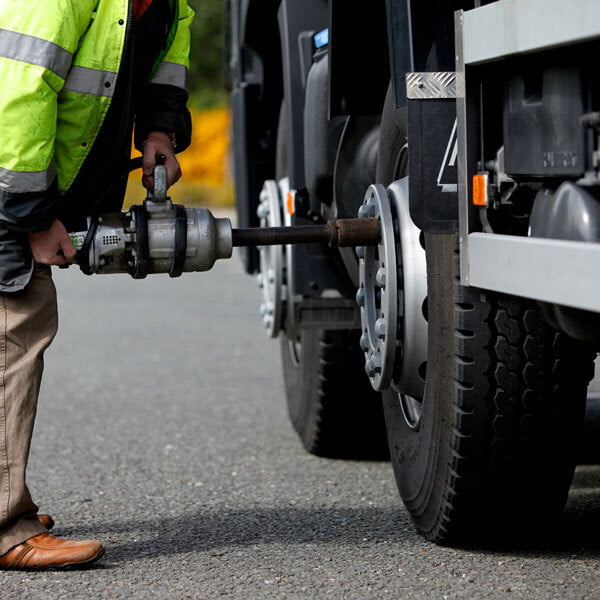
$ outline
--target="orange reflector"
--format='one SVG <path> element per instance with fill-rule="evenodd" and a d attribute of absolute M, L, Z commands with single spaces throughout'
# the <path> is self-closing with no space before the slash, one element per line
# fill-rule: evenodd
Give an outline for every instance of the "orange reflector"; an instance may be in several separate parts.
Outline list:
<path fill-rule="evenodd" d="M 286 196 L 286 206 L 287 212 L 290 216 L 295 214 L 295 191 L 289 191 Z"/>
<path fill-rule="evenodd" d="M 487 172 L 483 174 L 477 174 L 473 176 L 473 192 L 472 201 L 473 205 L 478 206 L 487 206 L 488 202 L 487 193 L 487 185 L 488 177 Z"/>

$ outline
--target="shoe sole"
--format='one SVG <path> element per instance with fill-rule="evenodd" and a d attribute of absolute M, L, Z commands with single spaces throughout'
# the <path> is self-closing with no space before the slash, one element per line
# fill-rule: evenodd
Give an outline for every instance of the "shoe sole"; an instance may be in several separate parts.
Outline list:
<path fill-rule="evenodd" d="M 77 569 L 81 567 L 86 568 L 95 562 L 103 556 L 106 550 L 103 547 L 98 553 L 91 558 L 85 561 L 81 561 L 70 563 L 66 563 L 62 565 L 54 567 L 47 567 L 41 570 L 50 570 L 54 569 L 63 570 L 73 570 Z"/>

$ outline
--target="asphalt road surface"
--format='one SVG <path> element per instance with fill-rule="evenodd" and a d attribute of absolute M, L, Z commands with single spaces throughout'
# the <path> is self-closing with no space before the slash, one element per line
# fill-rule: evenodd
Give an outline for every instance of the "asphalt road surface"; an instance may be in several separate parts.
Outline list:
<path fill-rule="evenodd" d="M 243 275 L 239 260 L 219 263 L 211 273 L 186 275 L 176 281 L 158 275 L 139 282 L 125 276 L 85 277 L 75 269 L 55 272 L 61 307 L 61 331 L 48 355 L 30 466 L 30 485 L 41 509 L 55 516 L 58 536 L 101 539 L 108 551 L 97 567 L 83 571 L 34 573 L 0 572 L 0 599 L 127 599 L 234 598 L 243 600 L 276 598 L 355 599 L 596 599 L 600 597 L 600 467 L 579 467 L 564 521 L 548 541 L 464 549 L 440 548 L 417 536 L 399 500 L 389 463 L 333 461 L 307 455 L 287 422 L 277 343 L 267 339 L 258 319 L 259 294 L 254 279 Z"/>

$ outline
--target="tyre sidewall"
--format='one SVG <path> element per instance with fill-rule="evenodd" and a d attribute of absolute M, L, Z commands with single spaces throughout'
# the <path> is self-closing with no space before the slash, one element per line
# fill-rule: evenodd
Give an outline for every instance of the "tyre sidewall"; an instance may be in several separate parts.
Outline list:
<path fill-rule="evenodd" d="M 295 342 L 283 334 L 280 340 L 283 372 L 286 389 L 286 395 L 288 414 L 292 425 L 300 437 L 305 447 L 310 448 L 316 437 L 316 427 L 320 405 L 317 401 L 320 387 L 318 363 L 320 330 L 303 330 L 301 334 L 300 349 L 297 356 L 293 358 L 291 345 Z"/>
<path fill-rule="evenodd" d="M 422 531 L 426 532 L 433 529 L 442 503 L 452 442 L 451 435 L 454 412 L 451 400 L 454 383 L 454 350 L 443 336 L 453 325 L 453 284 L 452 252 L 455 236 L 437 235 L 426 243 L 438 245 L 437 251 L 428 253 L 428 297 L 435 300 L 436 310 L 429 310 L 428 371 L 435 370 L 435 377 L 427 377 L 421 417 L 418 427 L 413 428 L 409 425 L 402 409 L 398 393 L 392 389 L 384 393 L 384 411 L 394 472 L 401 497 Z"/>
<path fill-rule="evenodd" d="M 426 386 L 422 412 L 418 427 L 412 428 L 405 417 L 399 395 L 395 390 L 391 389 L 383 393 L 384 412 L 391 458 L 400 495 L 421 529 L 432 529 L 443 499 L 441 492 L 447 471 L 448 455 L 451 442 L 447 428 L 442 428 L 439 424 L 451 421 L 453 417 L 452 407 L 442 403 L 435 403 L 432 399 L 436 397 L 446 398 L 447 394 L 434 394 L 433 386 L 453 385 L 453 349 L 445 343 L 432 338 L 434 332 L 453 326 L 453 281 L 452 250 L 455 236 L 436 236 L 433 242 L 451 250 L 436 252 L 436 261 L 428 261 L 428 285 L 437 297 L 441 295 L 447 299 L 429 319 L 428 365 L 434 365 L 438 375 L 430 385 Z M 376 181 L 388 187 L 394 180 L 407 175 L 406 149 L 407 139 L 405 109 L 396 108 L 392 85 L 387 91 L 382 118 Z"/>

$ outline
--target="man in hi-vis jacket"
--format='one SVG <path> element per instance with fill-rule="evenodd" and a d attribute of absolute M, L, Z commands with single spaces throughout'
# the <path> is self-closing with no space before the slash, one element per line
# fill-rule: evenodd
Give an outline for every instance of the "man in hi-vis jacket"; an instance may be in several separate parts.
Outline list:
<path fill-rule="evenodd" d="M 43 354 L 57 331 L 56 297 L 49 266 L 72 261 L 76 254 L 66 230 L 87 215 L 121 208 L 133 130 L 135 145 L 144 154 L 143 183 L 147 187 L 153 186 L 152 175 L 156 154 L 166 154 L 168 186 L 175 182 L 181 174 L 175 153 L 189 146 L 191 131 L 186 85 L 189 50 L 189 27 L 194 13 L 183 0 L 0 0 L 0 79 L 4 84 L 0 100 L 0 569 L 57 568 L 90 563 L 103 554 L 103 545 L 95 541 L 67 541 L 47 533 L 54 523 L 50 515 L 40 515 L 27 489 L 25 475 L 41 378 Z"/>

